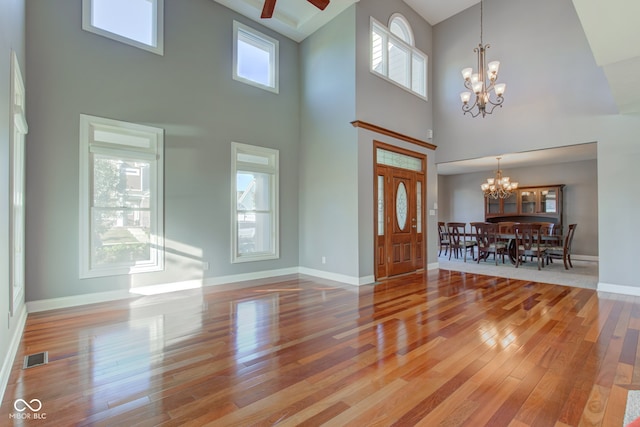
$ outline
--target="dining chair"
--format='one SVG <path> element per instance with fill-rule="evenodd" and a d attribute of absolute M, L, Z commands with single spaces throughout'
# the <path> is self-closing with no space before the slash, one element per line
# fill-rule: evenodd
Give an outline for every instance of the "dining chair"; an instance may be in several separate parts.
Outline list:
<path fill-rule="evenodd" d="M 513 229 L 514 225 L 518 222 L 499 222 L 498 225 L 498 233 L 501 235 L 510 235 L 514 233 Z M 508 243 L 510 239 L 504 237 L 500 237 L 500 241 L 502 241 L 506 243 Z"/>
<path fill-rule="evenodd" d="M 551 259 L 562 259 L 565 267 L 568 271 L 569 267 L 573 268 L 571 260 L 571 247 L 573 238 L 577 224 L 570 224 L 562 246 L 552 246 L 546 248 L 547 265 Z"/>
<path fill-rule="evenodd" d="M 451 259 L 451 255 L 454 250 L 456 259 L 461 250 L 463 253 L 463 259 L 465 263 L 468 250 L 471 254 L 473 260 L 475 253 L 476 240 L 467 239 L 466 228 L 466 223 L 462 222 L 447 222 L 447 230 L 450 244 L 449 259 Z"/>
<path fill-rule="evenodd" d="M 512 234 L 513 232 L 513 228 L 516 223 L 517 222 L 499 222 L 498 225 L 498 232 L 501 234 Z"/>
<path fill-rule="evenodd" d="M 554 223 L 550 222 L 538 222 L 535 224 L 540 224 L 540 233 L 543 238 L 543 242 L 542 242 L 544 246 L 557 246 L 561 243 L 556 243 L 560 241 L 552 239 L 553 236 L 558 236 L 558 230 L 562 227 L 560 227 Z"/>
<path fill-rule="evenodd" d="M 537 257 L 538 271 L 544 266 L 544 261 L 546 254 L 546 248 L 543 246 L 540 231 L 540 224 L 530 223 L 519 223 L 514 226 L 516 253 L 516 262 L 515 267 L 518 268 L 521 263 L 525 261 L 527 256 L 533 257 Z"/>
<path fill-rule="evenodd" d="M 446 227 L 445 222 L 442 221 L 438 223 L 439 247 L 439 251 L 438 256 L 440 256 L 443 249 L 445 250 L 444 255 L 447 255 L 449 249 L 450 243 Z"/>
<path fill-rule="evenodd" d="M 472 229 L 475 229 L 476 240 L 478 251 L 477 263 L 479 263 L 481 258 L 487 260 L 490 254 L 494 255 L 495 264 L 498 265 L 498 255 L 502 255 L 502 263 L 504 264 L 505 260 L 505 256 L 507 249 L 507 243 L 500 241 L 497 234 L 498 230 L 498 224 L 482 222 L 471 223 Z"/>
<path fill-rule="evenodd" d="M 553 246 L 557 246 L 561 245 L 560 241 L 553 238 L 553 236 L 556 236 L 555 231 L 557 228 L 555 224 L 551 222 L 536 222 L 533 224 L 539 224 L 540 226 L 541 246 L 545 248 Z M 531 257 L 531 261 L 533 261 L 533 257 Z"/>
<path fill-rule="evenodd" d="M 540 231 L 541 235 L 553 236 L 553 231 L 555 224 L 551 222 L 537 222 L 537 224 L 540 224 Z"/>

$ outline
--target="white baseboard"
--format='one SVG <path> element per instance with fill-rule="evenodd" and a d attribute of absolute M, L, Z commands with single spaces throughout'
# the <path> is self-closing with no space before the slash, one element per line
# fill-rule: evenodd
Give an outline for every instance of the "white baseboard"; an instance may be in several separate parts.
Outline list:
<path fill-rule="evenodd" d="M 635 296 L 640 296 L 640 287 L 624 285 L 620 285 L 598 282 L 597 287 L 597 292 L 605 292 Z"/>
<path fill-rule="evenodd" d="M 439 269 L 439 262 L 434 262 L 436 263 L 429 263 L 427 266 L 427 270 L 434 270 Z"/>
<path fill-rule="evenodd" d="M 375 281 L 374 275 L 369 276 L 357 277 L 344 275 L 320 270 L 303 267 L 299 267 L 299 273 L 308 275 L 320 278 L 339 282 L 355 286 L 360 286 L 374 283 Z"/>
<path fill-rule="evenodd" d="M 38 312 L 56 309 L 65 308 L 89 304 L 112 301 L 129 298 L 133 296 L 128 290 L 121 290 L 115 291 L 84 294 L 73 296 L 48 299 L 27 302 L 27 309 L 29 313 L 33 313 Z"/>
<path fill-rule="evenodd" d="M 27 318 L 27 310 L 26 305 L 22 305 L 13 336 L 11 338 L 8 349 L 4 354 L 4 359 L 1 366 L 0 373 L 0 402 L 3 402 L 4 396 L 14 362 L 25 327 Z"/>
<path fill-rule="evenodd" d="M 572 260 L 576 260 L 592 262 L 599 262 L 599 257 L 597 256 L 584 255 L 576 254 L 572 254 L 571 257 Z"/>
<path fill-rule="evenodd" d="M 270 270 L 252 273 L 222 276 L 212 278 L 200 279 L 132 288 L 128 290 L 123 290 L 95 293 L 33 301 L 27 302 L 26 306 L 29 313 L 65 308 L 97 303 L 106 302 L 130 298 L 138 296 L 151 295 L 160 293 L 200 288 L 204 286 L 215 286 L 240 282 L 264 279 L 300 273 L 298 266 L 293 268 Z"/>
<path fill-rule="evenodd" d="M 215 286 L 246 281 L 257 280 L 294 274 L 298 274 L 299 270 L 296 266 L 291 268 L 273 270 L 269 270 L 257 272 L 223 276 L 208 278 L 205 279 L 203 285 L 206 286 Z"/>

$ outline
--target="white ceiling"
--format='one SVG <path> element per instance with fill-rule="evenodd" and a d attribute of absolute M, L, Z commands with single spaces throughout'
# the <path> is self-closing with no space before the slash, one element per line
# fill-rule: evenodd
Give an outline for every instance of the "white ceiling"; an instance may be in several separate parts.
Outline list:
<path fill-rule="evenodd" d="M 572 0 L 597 64 L 603 68 L 613 96 L 621 114 L 640 114 L 640 87 L 636 84 L 638 74 L 640 70 L 640 45 L 636 42 L 640 36 L 638 21 L 640 14 L 640 1 L 634 0 L 609 0 L 605 2 L 597 0 Z"/>
<path fill-rule="evenodd" d="M 350 6 L 360 0 L 331 0 L 329 5 L 322 12 L 306 0 L 277 0 L 272 19 L 264 19 L 260 17 L 265 0 L 213 0 L 275 31 L 288 37 L 298 43 L 333 19 Z"/>
<path fill-rule="evenodd" d="M 480 0 L 403 0 L 407 4 L 425 19 L 429 24 L 434 25 L 480 2 Z"/>

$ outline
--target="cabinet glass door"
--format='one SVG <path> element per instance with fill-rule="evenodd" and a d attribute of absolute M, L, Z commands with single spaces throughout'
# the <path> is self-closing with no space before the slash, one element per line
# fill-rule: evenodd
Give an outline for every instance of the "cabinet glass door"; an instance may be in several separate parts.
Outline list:
<path fill-rule="evenodd" d="M 553 188 L 549 190 L 542 190 L 540 195 L 541 203 L 540 210 L 544 213 L 557 213 L 557 192 Z"/>
<path fill-rule="evenodd" d="M 532 213 L 536 213 L 536 191 L 531 191 L 523 191 L 520 193 L 521 201 L 521 213 L 525 214 Z"/>
<path fill-rule="evenodd" d="M 487 212 L 490 214 L 497 214 L 501 213 L 500 208 L 500 199 L 495 199 L 491 197 L 487 197 Z"/>
<path fill-rule="evenodd" d="M 511 214 L 517 214 L 517 195 L 518 194 L 514 193 L 513 194 L 503 200 L 503 211 L 506 215 L 508 213 Z"/>

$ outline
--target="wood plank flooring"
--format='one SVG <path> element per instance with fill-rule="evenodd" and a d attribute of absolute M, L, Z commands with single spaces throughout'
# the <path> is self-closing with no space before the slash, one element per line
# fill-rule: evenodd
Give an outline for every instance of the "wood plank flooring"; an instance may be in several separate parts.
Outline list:
<path fill-rule="evenodd" d="M 32 314 L 28 317 L 26 329 L 0 410 L 0 425 L 227 426 L 492 426 L 622 426 L 627 390 L 640 389 L 640 299 L 576 288 L 442 270 L 435 270 L 356 288 L 302 276 L 290 276 L 271 283 L 208 288 Z M 48 350 L 49 364 L 23 370 L 23 356 Z M 41 401 L 41 410 L 33 413 L 19 401 L 20 412 L 13 407 L 17 399 Z"/>

